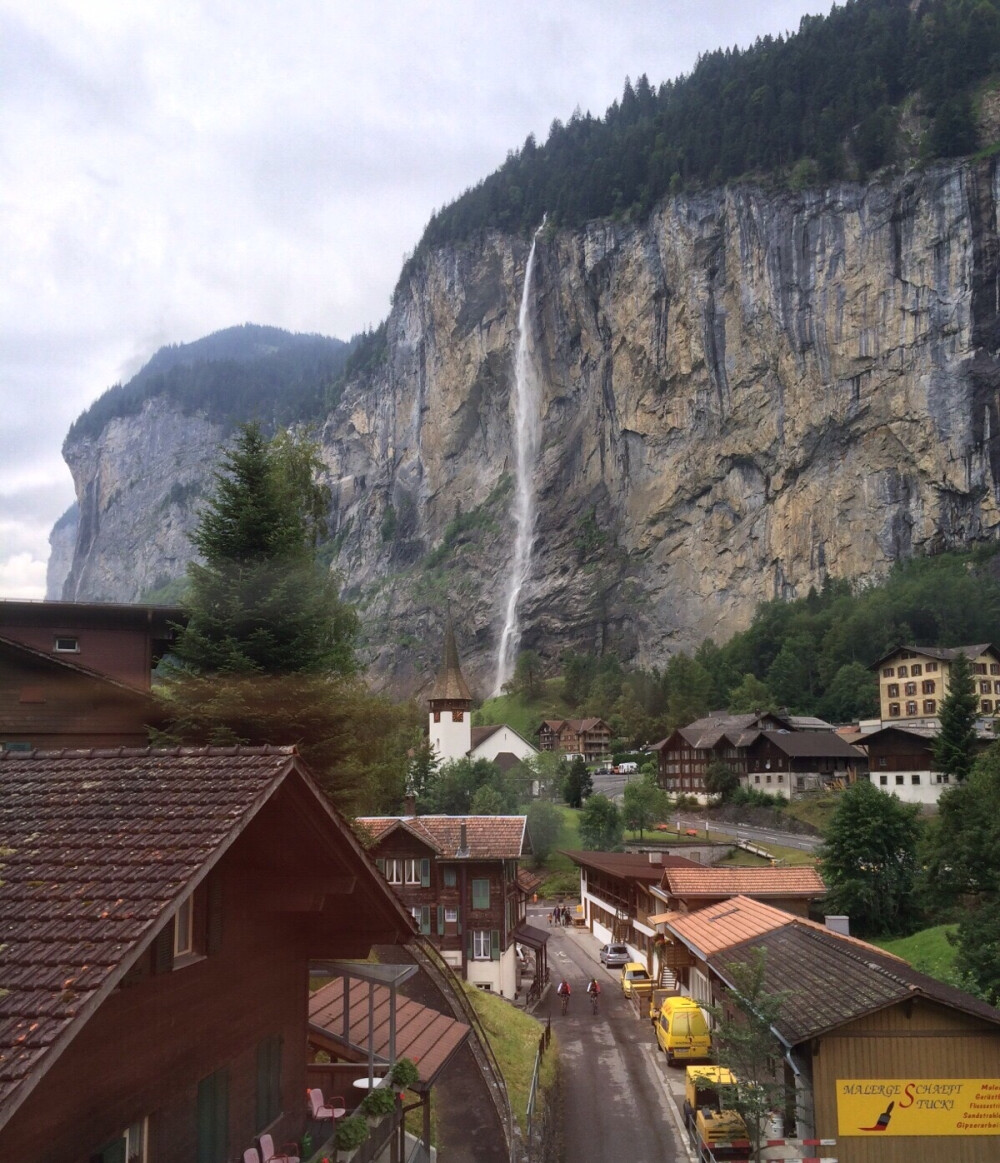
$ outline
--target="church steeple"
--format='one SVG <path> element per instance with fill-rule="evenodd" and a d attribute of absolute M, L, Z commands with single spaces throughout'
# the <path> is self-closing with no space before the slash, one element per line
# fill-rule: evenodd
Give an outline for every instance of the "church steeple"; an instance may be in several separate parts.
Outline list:
<path fill-rule="evenodd" d="M 452 620 L 449 612 L 445 633 L 443 666 L 436 678 L 429 696 L 429 740 L 441 761 L 463 758 L 471 748 L 471 713 L 473 705 L 472 695 L 461 671 Z"/>

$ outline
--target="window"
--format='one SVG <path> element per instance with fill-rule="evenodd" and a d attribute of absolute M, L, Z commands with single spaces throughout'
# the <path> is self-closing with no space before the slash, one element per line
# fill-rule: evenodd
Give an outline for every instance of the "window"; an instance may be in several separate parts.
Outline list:
<path fill-rule="evenodd" d="M 1000 663 L 990 663 L 989 666 L 989 673 L 992 675 L 1000 675 Z"/>
<path fill-rule="evenodd" d="M 924 680 L 922 684 L 922 693 L 925 695 L 930 695 L 935 694 L 935 680 Z"/>
<path fill-rule="evenodd" d="M 228 1163 L 228 1124 L 229 1118 L 228 1095 L 228 1070 L 221 1069 L 201 1080 L 197 1092 L 197 1163 Z"/>
<path fill-rule="evenodd" d="M 993 705 L 992 700 L 988 699 L 981 700 L 981 709 L 984 714 L 988 714 L 992 713 Z"/>
<path fill-rule="evenodd" d="M 883 677 L 889 678 L 890 677 L 894 677 L 895 673 L 894 667 L 885 667 L 882 672 Z"/>
<path fill-rule="evenodd" d="M 174 958 L 194 952 L 194 938 L 193 934 L 194 926 L 194 902 L 192 893 L 181 903 L 175 916 L 174 933 Z"/>
<path fill-rule="evenodd" d="M 148 1119 L 144 1119 L 132 1125 L 97 1151 L 89 1156 L 91 1163 L 146 1163 L 147 1157 Z"/>
<path fill-rule="evenodd" d="M 760 775 L 756 775 L 755 774 L 754 779 L 755 784 L 760 784 L 761 780 L 761 779 Z"/>
<path fill-rule="evenodd" d="M 281 1082 L 282 1050 L 282 1038 L 280 1034 L 267 1036 L 257 1044 L 257 1074 L 256 1125 L 258 1133 L 263 1131 L 278 1118 L 282 1110 Z"/>
<path fill-rule="evenodd" d="M 923 705 L 924 714 L 931 715 L 936 714 L 936 700 L 932 699 L 925 699 Z"/>
<path fill-rule="evenodd" d="M 906 696 L 912 696 L 917 694 L 917 684 L 914 682 L 908 682 L 904 684 L 905 688 L 904 692 Z"/>
<path fill-rule="evenodd" d="M 54 652 L 60 652 L 79 653 L 79 648 L 78 638 L 70 636 L 57 636 L 54 641 Z"/>
<path fill-rule="evenodd" d="M 429 905 L 411 907 L 411 914 L 418 927 L 421 934 L 428 935 L 431 933 L 431 909 Z"/>
<path fill-rule="evenodd" d="M 887 694 L 889 698 L 897 698 L 899 695 L 899 684 L 895 683 L 888 685 Z"/>
<path fill-rule="evenodd" d="M 883 769 L 887 767 L 887 758 L 883 756 L 878 758 L 878 767 Z"/>
<path fill-rule="evenodd" d="M 440 716 L 441 714 L 439 710 L 434 710 L 433 715 L 433 721 L 436 723 L 440 723 L 441 719 Z"/>
<path fill-rule="evenodd" d="M 766 775 L 765 780 L 766 784 L 770 784 L 772 782 L 772 778 L 770 774 Z"/>
<path fill-rule="evenodd" d="M 908 677 L 908 671 L 907 666 L 903 665 L 898 667 L 898 677 L 903 678 Z"/>
<path fill-rule="evenodd" d="M 917 701 L 908 701 L 906 704 L 906 715 L 917 715 Z"/>
<path fill-rule="evenodd" d="M 472 943 L 473 951 L 472 955 L 474 960 L 490 960 L 491 941 L 490 940 L 491 930 L 474 930 L 472 933 Z"/>
<path fill-rule="evenodd" d="M 406 858 L 404 861 L 404 882 L 408 885 L 415 885 L 420 883 L 420 860 L 417 858 Z"/>
<path fill-rule="evenodd" d="M 472 878 L 472 909 L 488 909 L 490 906 L 490 882 L 488 878 Z"/>
<path fill-rule="evenodd" d="M 974 673 L 978 675 L 985 675 L 987 672 L 987 665 L 983 663 L 975 663 L 972 668 Z"/>
<path fill-rule="evenodd" d="M 1000 695 L 1000 681 L 994 682 L 994 694 Z"/>
<path fill-rule="evenodd" d="M 403 884 L 403 860 L 396 858 L 385 858 L 385 879 L 391 884 Z"/>
<path fill-rule="evenodd" d="M 921 780 L 919 774 L 912 774 L 911 777 L 911 785 L 920 785 Z"/>
<path fill-rule="evenodd" d="M 989 681 L 980 681 L 979 686 L 980 694 L 991 694 L 991 685 Z"/>
<path fill-rule="evenodd" d="M 880 786 L 886 786 L 888 781 L 887 775 L 879 775 L 879 782 Z"/>
<path fill-rule="evenodd" d="M 919 677 L 922 673 L 922 668 L 921 664 L 912 664 L 910 672 L 912 677 Z"/>
<path fill-rule="evenodd" d="M 899 717 L 900 713 L 900 703 L 889 703 L 889 713 L 890 717 Z"/>
<path fill-rule="evenodd" d="M 903 785 L 905 781 L 905 777 L 902 775 L 895 775 L 895 781 L 896 785 Z"/>
<path fill-rule="evenodd" d="M 456 887 L 457 881 L 457 873 L 454 866 L 444 866 L 442 870 L 443 882 L 444 887 Z"/>
<path fill-rule="evenodd" d="M 925 666 L 926 673 L 933 673 L 937 672 L 938 668 L 937 662 L 928 662 Z"/>
<path fill-rule="evenodd" d="M 458 912 L 457 908 L 449 908 L 447 906 L 444 910 L 444 920 L 446 924 L 457 924 L 458 920 Z"/>

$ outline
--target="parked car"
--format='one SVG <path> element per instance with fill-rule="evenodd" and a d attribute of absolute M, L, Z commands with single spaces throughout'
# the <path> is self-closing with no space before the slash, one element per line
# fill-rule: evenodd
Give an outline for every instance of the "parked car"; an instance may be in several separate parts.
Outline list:
<path fill-rule="evenodd" d="M 622 967 L 621 979 L 622 989 L 626 996 L 630 996 L 634 989 L 652 989 L 652 981 L 645 967 L 639 962 L 629 962 Z"/>
<path fill-rule="evenodd" d="M 601 947 L 599 956 L 601 963 L 610 968 L 623 966 L 631 962 L 631 954 L 625 944 L 606 944 Z"/>

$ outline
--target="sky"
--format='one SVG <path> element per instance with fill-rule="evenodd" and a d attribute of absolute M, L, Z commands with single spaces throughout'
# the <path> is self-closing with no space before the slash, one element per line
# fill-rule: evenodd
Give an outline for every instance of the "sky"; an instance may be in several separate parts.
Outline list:
<path fill-rule="evenodd" d="M 801 16 L 830 10 L 825 0 L 460 0 L 141 0 L 0 0 L 0 598 L 44 597 L 49 530 L 75 496 L 60 450 L 69 424 L 109 386 L 127 380 L 164 344 L 189 342 L 224 327 L 250 322 L 346 338 L 383 320 L 403 260 L 416 244 L 431 213 L 497 168 L 531 133 L 542 143 L 554 118 L 567 121 L 576 107 L 599 116 L 643 72 L 654 85 L 690 71 L 699 53 L 797 29 Z"/>

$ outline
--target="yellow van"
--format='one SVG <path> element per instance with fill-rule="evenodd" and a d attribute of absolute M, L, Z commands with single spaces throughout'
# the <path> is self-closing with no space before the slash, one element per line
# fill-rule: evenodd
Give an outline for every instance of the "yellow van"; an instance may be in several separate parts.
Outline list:
<path fill-rule="evenodd" d="M 706 1018 L 698 1004 L 689 997 L 675 996 L 664 999 L 656 1027 L 657 1045 L 666 1054 L 668 1063 L 672 1064 L 677 1060 L 707 1059 L 710 1055 L 711 1039 Z"/>

